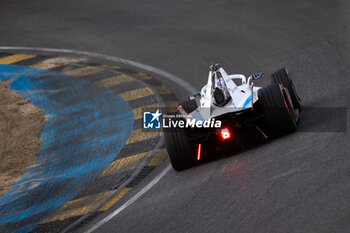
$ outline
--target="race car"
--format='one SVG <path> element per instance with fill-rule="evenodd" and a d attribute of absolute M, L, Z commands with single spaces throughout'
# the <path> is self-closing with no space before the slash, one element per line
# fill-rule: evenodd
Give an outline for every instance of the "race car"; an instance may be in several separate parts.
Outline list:
<path fill-rule="evenodd" d="M 247 129 L 254 130 L 256 136 L 265 141 L 272 137 L 276 137 L 296 130 L 299 113 L 301 109 L 301 100 L 297 93 L 291 77 L 286 68 L 280 69 L 273 73 L 271 77 L 272 83 L 265 87 L 254 86 L 254 81 L 264 77 L 263 73 L 253 74 L 247 78 L 241 74 L 234 74 L 228 75 L 222 67 L 218 64 L 213 64 L 210 68 L 207 84 L 202 88 L 200 93 L 196 93 L 180 104 L 177 109 L 178 113 L 175 118 L 167 119 L 172 122 L 171 127 L 165 128 L 163 127 L 165 142 L 168 152 L 170 161 L 174 169 L 179 171 L 196 165 L 207 159 L 208 157 L 217 155 L 223 149 L 230 148 L 241 145 L 240 133 Z"/>

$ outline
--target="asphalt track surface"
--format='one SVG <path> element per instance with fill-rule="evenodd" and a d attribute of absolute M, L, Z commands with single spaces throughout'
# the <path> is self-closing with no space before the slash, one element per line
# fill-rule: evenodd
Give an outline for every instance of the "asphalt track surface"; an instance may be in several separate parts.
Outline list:
<path fill-rule="evenodd" d="M 349 30 L 350 6 L 348 1 L 192 1 L 54 1 L 11 1 L 0 2 L 0 46 L 23 46 L 77 49 L 121 57 L 158 67 L 186 80 L 199 90 L 207 76 L 208 66 L 213 62 L 220 62 L 228 72 L 247 74 L 263 71 L 267 74 L 285 65 L 293 72 L 295 84 L 305 106 L 349 108 L 350 104 L 349 86 L 350 36 Z M 346 119 L 343 130 L 337 131 L 303 126 L 304 130 L 238 154 L 179 173 L 171 170 L 151 189 L 131 205 L 99 228 L 96 232 L 337 232 L 347 232 L 350 228 L 350 205 L 349 112 L 346 108 Z M 164 163 L 139 185 L 140 189 L 168 164 Z M 180 98 L 184 93 L 184 89 L 171 84 L 172 90 Z M 101 219 L 94 219 L 79 230 L 86 231 Z M 314 125 L 324 125 L 321 117 L 315 117 Z M 125 196 L 125 200 L 137 192 L 136 188 Z M 268 84 L 270 79 L 266 78 L 261 84 Z M 169 81 L 163 81 L 170 87 Z"/>

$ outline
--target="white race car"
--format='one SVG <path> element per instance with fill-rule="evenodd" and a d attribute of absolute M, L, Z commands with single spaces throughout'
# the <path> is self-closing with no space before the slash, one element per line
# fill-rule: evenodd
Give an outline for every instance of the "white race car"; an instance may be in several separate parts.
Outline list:
<path fill-rule="evenodd" d="M 240 136 L 240 132 L 246 131 L 248 129 L 255 132 L 257 137 L 261 137 L 262 140 L 288 133 L 296 130 L 299 112 L 301 108 L 301 100 L 297 94 L 290 75 L 285 68 L 278 70 L 272 74 L 272 84 L 266 87 L 258 87 L 254 86 L 253 81 L 263 77 L 263 73 L 254 74 L 247 78 L 241 74 L 236 74 L 228 75 L 225 71 L 219 64 L 211 65 L 207 84 L 202 88 L 200 93 L 195 94 L 188 100 L 183 102 L 178 106 L 179 118 L 169 120 L 181 123 L 173 123 L 171 128 L 163 129 L 165 141 L 171 163 L 175 170 L 182 170 L 193 166 L 201 162 L 210 156 L 215 155 L 221 150 L 234 145 L 242 145 Z M 209 122 L 206 128 L 204 122 Z"/>

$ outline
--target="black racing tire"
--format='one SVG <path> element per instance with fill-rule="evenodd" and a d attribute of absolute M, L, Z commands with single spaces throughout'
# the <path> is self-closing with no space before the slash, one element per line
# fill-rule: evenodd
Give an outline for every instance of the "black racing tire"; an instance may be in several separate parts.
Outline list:
<path fill-rule="evenodd" d="M 186 113 L 190 113 L 194 111 L 194 110 L 198 108 L 198 105 L 195 99 L 191 100 L 187 100 L 180 103 L 180 104 Z"/>
<path fill-rule="evenodd" d="M 288 89 L 293 105 L 294 109 L 301 109 L 301 100 L 296 91 L 296 89 L 293 83 L 291 76 L 288 72 L 286 68 L 282 68 L 273 73 L 272 74 L 271 79 L 272 83 L 277 83 L 281 84 Z"/>
<path fill-rule="evenodd" d="M 190 140 L 187 128 L 175 127 L 164 130 L 164 136 L 165 142 L 168 152 L 170 161 L 172 165 L 175 170 L 180 171 L 191 167 L 195 165 L 195 158 L 196 148 L 192 144 Z"/>
<path fill-rule="evenodd" d="M 262 88 L 258 91 L 259 102 L 261 103 L 262 108 L 267 125 L 268 129 L 272 136 L 279 136 L 291 132 L 295 131 L 297 127 L 296 122 L 296 116 L 291 100 L 288 96 L 288 89 L 277 83 L 274 83 L 269 86 Z"/>

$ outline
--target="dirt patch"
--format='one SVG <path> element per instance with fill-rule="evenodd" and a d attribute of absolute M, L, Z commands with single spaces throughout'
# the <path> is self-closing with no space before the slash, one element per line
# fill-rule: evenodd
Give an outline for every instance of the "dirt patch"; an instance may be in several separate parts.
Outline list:
<path fill-rule="evenodd" d="M 40 135 L 44 125 L 44 111 L 34 105 L 27 100 L 22 98 L 12 90 L 4 85 L 10 82 L 0 82 L 0 198 L 10 189 L 35 160 L 38 154 L 41 141 L 40 139 Z"/>

